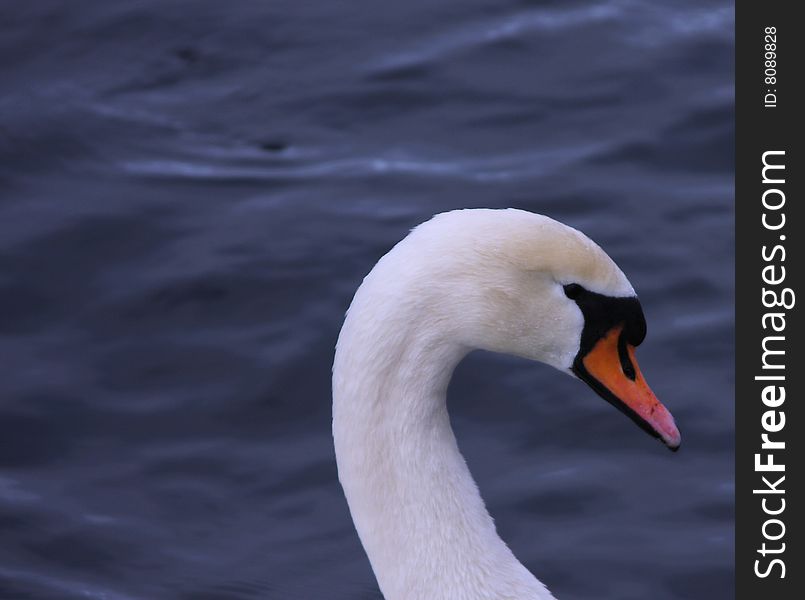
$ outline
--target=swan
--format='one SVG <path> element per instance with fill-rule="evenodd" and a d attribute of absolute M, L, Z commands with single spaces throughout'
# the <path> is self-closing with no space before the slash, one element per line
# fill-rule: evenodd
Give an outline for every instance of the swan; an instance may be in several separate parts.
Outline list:
<path fill-rule="evenodd" d="M 354 294 L 337 342 L 332 375 L 333 407 L 332 428 L 339 478 L 358 534 L 385 600 L 546 600 L 555 598 L 516 558 L 498 534 L 455 440 L 446 406 L 446 391 L 454 368 L 469 351 L 477 349 L 510 354 L 545 363 L 582 380 L 674 451 L 682 439 L 673 418 L 648 387 L 635 360 L 634 350 L 647 333 L 643 313 L 631 284 L 609 256 L 583 233 L 547 217 L 516 209 L 463 209 L 440 214 L 417 227 L 378 261 Z"/>

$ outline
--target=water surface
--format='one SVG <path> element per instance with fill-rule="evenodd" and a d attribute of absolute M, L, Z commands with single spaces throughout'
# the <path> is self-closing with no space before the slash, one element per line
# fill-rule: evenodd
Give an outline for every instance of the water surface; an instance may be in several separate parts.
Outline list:
<path fill-rule="evenodd" d="M 460 207 L 518 207 L 549 215 L 588 233 L 619 263 L 639 292 L 650 328 L 639 355 L 644 374 L 681 426 L 684 448 L 673 456 L 580 383 L 542 366 L 491 354 L 474 353 L 459 368 L 449 391 L 454 428 L 503 538 L 560 599 L 676 600 L 733 598 L 733 14 L 730 2 L 545 1 L 259 2 L 96 0 L 78 3 L 38 0 L 0 4 L 0 492 L 0 599 L 376 599 L 380 597 L 338 486 L 330 435 L 330 365 L 342 316 L 362 276 L 408 229 L 437 212 Z"/>

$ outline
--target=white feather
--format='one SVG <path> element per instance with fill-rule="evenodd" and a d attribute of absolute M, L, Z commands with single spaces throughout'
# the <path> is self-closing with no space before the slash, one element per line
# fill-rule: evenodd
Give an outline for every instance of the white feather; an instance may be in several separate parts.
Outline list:
<path fill-rule="evenodd" d="M 443 213 L 416 228 L 377 263 L 356 292 L 339 337 L 333 369 L 333 432 L 339 475 L 355 525 L 386 600 L 546 600 L 554 597 L 514 556 L 498 534 L 453 436 L 446 407 L 446 389 L 454 368 L 469 351 L 476 348 L 512 354 L 544 362 L 568 373 L 579 346 L 583 320 L 579 307 L 565 296 L 562 286 L 571 282 L 610 296 L 635 295 L 624 274 L 600 248 L 580 232 L 548 218 L 523 211 L 475 209 Z"/>

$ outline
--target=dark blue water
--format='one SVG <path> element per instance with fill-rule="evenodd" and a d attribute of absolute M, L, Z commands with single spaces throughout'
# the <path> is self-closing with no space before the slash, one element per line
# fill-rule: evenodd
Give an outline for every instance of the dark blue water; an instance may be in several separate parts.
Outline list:
<path fill-rule="evenodd" d="M 473 354 L 458 370 L 449 392 L 453 421 L 462 447 L 504 539 L 560 599 L 727 599 L 733 597 L 733 11 L 729 2 L 550 2 L 502 0 L 368 2 L 96 0 L 78 3 L 40 0 L 0 3 L 0 599 L 378 599 L 379 595 L 337 482 L 330 432 L 330 365 L 343 313 L 363 275 L 408 229 L 436 212 L 459 207 L 518 207 L 549 215 L 588 233 L 620 264 L 641 296 L 650 331 L 639 353 L 643 373 L 681 426 L 684 448 L 674 456 L 580 383 L 542 366 L 490 354 Z"/>

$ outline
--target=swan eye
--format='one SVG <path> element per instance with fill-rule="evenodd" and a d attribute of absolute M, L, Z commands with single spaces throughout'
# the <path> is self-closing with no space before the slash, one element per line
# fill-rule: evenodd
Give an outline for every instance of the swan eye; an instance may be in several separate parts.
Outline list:
<path fill-rule="evenodd" d="M 573 300 L 575 300 L 579 297 L 582 292 L 584 288 L 578 284 L 574 283 L 572 284 L 568 284 L 564 286 L 564 291 L 567 297 Z"/>

